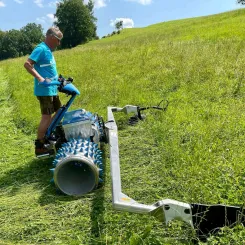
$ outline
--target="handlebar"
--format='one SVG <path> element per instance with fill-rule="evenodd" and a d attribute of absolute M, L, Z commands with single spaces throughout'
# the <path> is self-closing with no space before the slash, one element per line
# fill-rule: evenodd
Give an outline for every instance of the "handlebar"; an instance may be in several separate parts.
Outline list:
<path fill-rule="evenodd" d="M 73 82 L 73 78 L 69 77 L 66 79 L 61 75 L 59 75 L 58 82 L 59 80 L 60 84 L 62 87 L 68 84 Z"/>
<path fill-rule="evenodd" d="M 47 87 L 56 85 L 60 87 L 61 88 L 62 88 L 68 84 L 73 82 L 73 78 L 69 77 L 67 78 L 69 79 L 66 79 L 61 75 L 60 74 L 58 80 L 45 79 L 44 81 L 39 83 L 39 84 L 44 86 Z"/>
<path fill-rule="evenodd" d="M 59 83 L 58 88 L 59 92 L 66 93 L 64 94 L 71 95 L 79 95 L 80 93 L 78 89 L 72 84 L 73 80 L 73 78 L 71 77 L 69 77 L 66 79 L 61 75 L 60 74 L 58 80 L 60 84 Z"/>
<path fill-rule="evenodd" d="M 73 78 L 69 77 L 66 79 L 61 75 L 60 74 L 58 80 L 49 80 L 47 79 L 42 82 L 38 83 L 41 85 L 46 86 L 44 87 L 54 86 L 54 85 L 58 86 L 58 87 L 59 92 L 66 93 L 64 94 L 71 95 L 75 95 L 73 94 L 79 95 L 80 93 L 78 89 L 72 84 L 71 83 L 73 82 Z"/>

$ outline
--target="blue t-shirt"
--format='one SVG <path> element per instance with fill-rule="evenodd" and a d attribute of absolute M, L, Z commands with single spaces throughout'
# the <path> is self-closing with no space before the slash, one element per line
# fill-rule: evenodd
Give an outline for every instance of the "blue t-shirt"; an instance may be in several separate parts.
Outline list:
<path fill-rule="evenodd" d="M 29 57 L 29 59 L 33 60 L 35 62 L 34 67 L 37 72 L 44 78 L 48 78 L 52 80 L 56 80 L 58 79 L 58 75 L 56 67 L 56 63 L 54 57 L 50 48 L 43 42 L 38 45 L 35 48 Z M 37 96 L 53 96 L 57 95 L 57 86 L 55 85 L 47 87 L 44 86 L 40 84 L 36 78 L 34 80 L 34 95 Z"/>

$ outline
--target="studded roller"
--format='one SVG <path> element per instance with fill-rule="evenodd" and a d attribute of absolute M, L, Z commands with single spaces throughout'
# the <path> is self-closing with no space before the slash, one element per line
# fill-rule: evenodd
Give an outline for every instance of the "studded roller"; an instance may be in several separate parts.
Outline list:
<path fill-rule="evenodd" d="M 53 180 L 57 188 L 63 193 L 67 195 L 76 196 L 81 196 L 95 189 L 102 180 L 103 175 L 103 171 L 102 152 L 99 148 L 98 144 L 90 141 L 90 139 L 71 139 L 66 143 L 64 143 L 57 153 L 53 163 L 54 168 L 50 169 L 53 174 Z"/>

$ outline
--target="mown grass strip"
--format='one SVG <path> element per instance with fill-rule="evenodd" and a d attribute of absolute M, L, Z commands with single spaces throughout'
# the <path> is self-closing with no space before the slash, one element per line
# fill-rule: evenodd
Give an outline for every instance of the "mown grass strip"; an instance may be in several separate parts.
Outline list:
<path fill-rule="evenodd" d="M 244 33 L 241 22 L 245 11 L 241 10 L 206 18 L 183 20 L 179 22 L 164 23 L 141 30 L 129 30 L 118 36 L 74 48 L 74 49 L 54 52 L 59 70 L 64 76 L 73 76 L 75 84 L 82 93 L 75 101 L 72 109 L 83 108 L 103 115 L 106 121 L 106 109 L 107 105 L 122 106 L 129 104 L 147 106 L 155 105 L 167 99 L 170 103 L 166 112 L 146 111 L 146 120 L 133 127 L 128 127 L 126 115 L 118 115 L 121 168 L 123 192 L 141 203 L 151 204 L 162 199 L 169 198 L 190 203 L 244 205 L 244 163 L 245 159 L 244 134 L 245 127 L 244 70 L 245 56 L 244 41 L 238 34 Z M 33 86 L 32 78 L 23 68 L 25 57 L 1 62 L 1 67 L 8 79 L 8 89 L 11 88 L 11 99 L 6 105 L 3 121 L 3 141 L 14 145 L 3 149 L 1 155 L 4 160 L 1 171 L 1 207 L 0 218 L 2 223 L 0 236 L 3 242 L 30 244 L 181 244 L 191 244 L 192 233 L 183 223 L 173 222 L 167 227 L 150 217 L 116 212 L 111 205 L 111 187 L 109 162 L 107 148 L 105 154 L 105 182 L 102 188 L 80 199 L 76 199 L 58 195 L 49 181 L 52 175 L 48 172 L 50 161 L 39 162 L 33 158 L 33 145 L 34 133 L 28 137 L 27 133 L 35 132 L 39 119 L 39 110 L 37 101 L 32 94 Z M 224 229 L 219 236 L 212 236 L 205 244 L 243 244 L 244 227 L 239 226 L 233 229 Z M 218 35 L 204 28 L 213 23 L 220 31 Z M 193 36 L 191 30 L 192 26 L 199 31 L 197 39 Z M 183 32 L 191 35 L 187 39 Z M 165 36 L 167 29 L 171 35 Z M 66 101 L 67 97 L 62 97 L 62 102 Z M 23 150 L 23 155 L 17 153 Z"/>

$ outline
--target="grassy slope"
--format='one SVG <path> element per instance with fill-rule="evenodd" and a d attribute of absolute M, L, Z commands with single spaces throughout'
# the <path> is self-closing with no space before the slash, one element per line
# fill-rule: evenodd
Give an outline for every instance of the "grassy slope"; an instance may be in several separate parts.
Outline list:
<path fill-rule="evenodd" d="M 162 199 L 169 198 L 190 203 L 218 203 L 241 205 L 244 201 L 244 163 L 245 157 L 244 150 L 245 126 L 244 71 L 245 55 L 244 40 L 245 10 L 239 10 L 218 15 L 163 23 L 139 29 L 125 30 L 119 35 L 97 41 L 69 50 L 54 52 L 60 73 L 74 77 L 75 82 L 81 93 L 74 103 L 73 108 L 82 108 L 101 114 L 106 118 L 106 109 L 107 105 L 122 106 L 127 104 L 148 105 L 156 105 L 163 99 L 168 99 L 170 103 L 166 112 L 147 111 L 147 120 L 132 128 L 125 125 L 125 117 L 118 116 L 120 143 L 122 186 L 125 193 L 139 202 L 150 204 Z M 1 139 L 5 147 L 1 147 L 0 180 L 1 189 L 0 206 L 0 244 L 98 244 L 190 244 L 191 233 L 184 225 L 174 222 L 170 227 L 166 227 L 148 216 L 115 212 L 111 206 L 111 185 L 108 152 L 105 156 L 106 175 L 104 187 L 79 199 L 57 195 L 49 180 L 51 176 L 49 172 L 50 161 L 39 161 L 34 158 L 32 141 L 35 137 L 34 133 L 39 119 L 39 111 L 36 99 L 32 95 L 32 79 L 23 68 L 25 57 L 1 62 L 1 112 Z M 207 244 L 228 244 L 233 241 L 241 245 L 245 230 L 238 226 L 235 230 L 225 230 L 222 236 L 211 237 Z"/>

